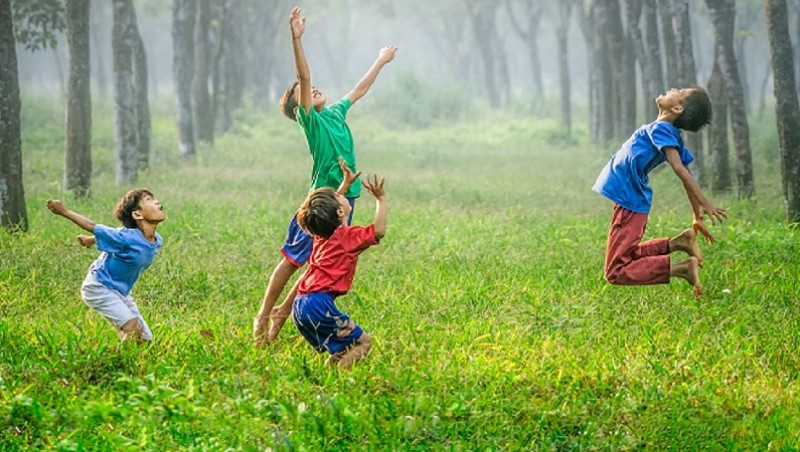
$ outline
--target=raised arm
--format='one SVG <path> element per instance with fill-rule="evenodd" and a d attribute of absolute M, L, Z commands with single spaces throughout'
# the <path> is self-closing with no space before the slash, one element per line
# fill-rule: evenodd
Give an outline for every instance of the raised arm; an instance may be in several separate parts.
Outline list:
<path fill-rule="evenodd" d="M 78 226 L 87 231 L 92 232 L 94 231 L 95 223 L 91 220 L 82 215 L 72 211 L 66 208 L 62 201 L 50 199 L 47 202 L 48 209 L 55 214 L 62 216 L 70 220 Z"/>
<path fill-rule="evenodd" d="M 338 161 L 343 174 L 343 178 L 342 182 L 338 188 L 336 192 L 343 196 L 344 196 L 349 189 L 353 182 L 355 182 L 361 174 L 361 170 L 354 174 L 347 165 L 343 158 L 339 157 Z"/>
<path fill-rule="evenodd" d="M 386 46 L 381 49 L 377 58 L 367 72 L 357 84 L 346 96 L 351 102 L 351 104 L 355 104 L 358 100 L 366 94 L 374 82 L 382 68 L 394 58 L 397 48 L 392 46 Z"/>
<path fill-rule="evenodd" d="M 385 236 L 387 228 L 386 197 L 384 187 L 384 179 L 382 176 L 379 181 L 377 174 L 373 174 L 372 179 L 368 176 L 366 180 L 362 182 L 363 187 L 376 198 L 376 207 L 375 216 L 373 222 L 376 240 L 377 238 L 379 240 Z"/>
<path fill-rule="evenodd" d="M 301 11 L 300 7 L 294 7 L 291 13 L 290 20 L 290 27 L 292 34 L 292 41 L 296 70 L 300 94 L 298 102 L 308 115 L 312 106 L 311 93 L 311 77 L 301 40 L 301 37 L 304 32 L 306 18 L 300 15 Z"/>
<path fill-rule="evenodd" d="M 716 207 L 705 197 L 696 181 L 687 168 L 682 162 L 677 149 L 673 148 L 666 148 L 665 150 L 667 161 L 683 184 L 688 199 L 693 211 L 694 219 L 693 228 L 697 231 L 703 234 L 707 241 L 713 243 L 715 239 L 703 222 L 704 216 L 709 215 L 713 226 L 717 221 L 722 222 L 727 218 L 726 210 Z"/>

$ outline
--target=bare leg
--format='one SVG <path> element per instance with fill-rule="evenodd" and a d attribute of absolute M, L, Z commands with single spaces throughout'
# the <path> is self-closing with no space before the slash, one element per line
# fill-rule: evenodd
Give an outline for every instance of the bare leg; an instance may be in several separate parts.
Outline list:
<path fill-rule="evenodd" d="M 253 335 L 256 347 L 260 347 L 268 343 L 266 333 L 270 314 L 275 303 L 291 276 L 295 273 L 298 268 L 286 259 L 282 259 L 273 272 L 265 292 L 260 309 L 253 323 Z"/>
<path fill-rule="evenodd" d="M 690 228 L 685 230 L 677 236 L 670 239 L 669 242 L 669 248 L 670 252 L 677 250 L 686 252 L 690 256 L 695 257 L 699 266 L 702 267 L 703 261 L 702 253 L 698 244 L 696 233 L 693 229 Z"/>
<path fill-rule="evenodd" d="M 326 365 L 332 365 L 336 364 L 343 369 L 349 370 L 353 364 L 363 359 L 368 354 L 372 347 L 371 337 L 367 333 L 363 333 L 360 338 L 356 340 L 355 344 L 342 352 L 333 355 L 326 361 Z"/>
<path fill-rule="evenodd" d="M 294 300 L 296 296 L 299 284 L 302 280 L 302 276 L 295 283 L 287 296 L 281 305 L 272 308 L 269 315 L 269 329 L 266 336 L 267 343 L 271 343 L 276 340 L 277 336 L 288 318 L 291 314 Z"/>
<path fill-rule="evenodd" d="M 697 258 L 693 256 L 680 263 L 670 265 L 670 277 L 678 277 L 687 280 L 693 287 L 695 299 L 700 299 L 702 295 L 703 291 L 699 276 L 699 264 Z"/>

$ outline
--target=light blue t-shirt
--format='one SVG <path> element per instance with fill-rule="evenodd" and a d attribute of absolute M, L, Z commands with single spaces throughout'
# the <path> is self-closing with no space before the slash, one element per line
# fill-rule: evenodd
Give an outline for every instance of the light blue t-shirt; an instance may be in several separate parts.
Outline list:
<path fill-rule="evenodd" d="M 94 262 L 89 270 L 95 273 L 98 281 L 105 286 L 127 296 L 130 292 L 132 287 L 144 270 L 149 267 L 162 245 L 161 235 L 155 234 L 156 240 L 153 244 L 145 238 L 141 230 L 123 227 L 117 228 L 96 224 L 93 231 L 96 239 L 97 249 L 103 252 Z"/>
<path fill-rule="evenodd" d="M 648 174 L 656 167 L 666 162 L 665 148 L 671 147 L 677 149 L 682 163 L 687 166 L 694 160 L 694 156 L 685 146 L 679 130 L 673 124 L 663 121 L 656 121 L 639 128 L 612 157 L 600 173 L 593 187 L 594 191 L 604 196 L 628 210 L 639 213 L 649 213 L 652 202 L 652 190 L 650 186 Z"/>
<path fill-rule="evenodd" d="M 357 169 L 353 138 L 350 130 L 346 122 L 347 113 L 352 103 L 349 98 L 345 97 L 318 112 L 312 107 L 307 114 L 301 106 L 297 109 L 297 121 L 303 130 L 307 141 L 308 148 L 312 158 L 312 168 L 310 186 L 311 190 L 323 187 L 338 188 L 342 181 L 343 175 L 337 159 L 341 156 L 350 169 L 355 173 Z M 348 198 L 356 198 L 360 196 L 361 184 L 357 178 L 344 196 Z"/>

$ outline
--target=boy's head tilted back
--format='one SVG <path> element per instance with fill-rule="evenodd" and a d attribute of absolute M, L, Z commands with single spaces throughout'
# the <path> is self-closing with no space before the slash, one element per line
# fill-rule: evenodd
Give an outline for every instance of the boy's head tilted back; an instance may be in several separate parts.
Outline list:
<path fill-rule="evenodd" d="M 662 112 L 666 110 L 671 110 L 678 113 L 671 122 L 677 128 L 693 132 L 697 132 L 706 125 L 710 124 L 712 116 L 712 103 L 706 91 L 700 87 L 696 86 L 679 90 L 673 89 L 662 95 L 657 98 L 656 102 Z"/>
<path fill-rule="evenodd" d="M 298 102 L 295 96 L 295 90 L 299 83 L 300 82 L 294 82 L 286 91 L 280 99 L 279 102 L 279 106 L 283 114 L 293 121 L 296 121 L 296 114 L 295 112 L 298 105 Z"/>
<path fill-rule="evenodd" d="M 154 196 L 152 192 L 146 189 L 133 189 L 126 193 L 119 201 L 114 210 L 114 216 L 127 228 L 135 229 L 138 228 L 137 222 L 133 217 L 133 212 L 139 210 L 141 201 L 147 196 L 153 197 Z"/>
<path fill-rule="evenodd" d="M 342 218 L 340 210 L 342 206 L 339 199 L 340 195 L 332 188 L 325 187 L 313 191 L 306 199 L 300 208 L 297 213 L 297 222 L 304 229 L 314 235 L 329 238 L 338 227 L 342 225 Z"/>
<path fill-rule="evenodd" d="M 677 128 L 693 132 L 696 132 L 706 125 L 710 124 L 712 117 L 712 103 L 707 93 L 703 88 L 697 87 L 691 87 L 691 92 L 683 101 L 683 113 L 676 119 L 674 124 Z"/>

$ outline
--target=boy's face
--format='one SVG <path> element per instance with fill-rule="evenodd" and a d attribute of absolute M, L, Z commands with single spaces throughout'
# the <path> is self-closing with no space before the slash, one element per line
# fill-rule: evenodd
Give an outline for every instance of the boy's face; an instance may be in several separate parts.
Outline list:
<path fill-rule="evenodd" d="M 342 225 L 346 225 L 349 216 L 352 209 L 348 200 L 343 195 L 336 193 L 337 199 L 339 204 L 338 215 L 342 223 Z"/>
<path fill-rule="evenodd" d="M 665 93 L 658 96 L 655 101 L 660 111 L 672 111 L 679 114 L 683 108 L 683 102 L 688 96 L 692 94 L 693 89 L 689 88 L 679 89 L 674 88 L 669 90 Z"/>
<path fill-rule="evenodd" d="M 325 106 L 326 100 L 325 94 L 313 86 L 311 88 L 311 100 L 313 108 L 318 112 L 322 110 Z M 300 93 L 300 88 L 299 83 L 295 89 L 294 97 L 298 100 L 299 105 Z"/>
<path fill-rule="evenodd" d="M 138 210 L 132 212 L 134 220 L 141 220 L 153 223 L 159 223 L 166 218 L 165 214 L 163 211 L 163 207 L 158 200 L 149 195 L 145 195 L 140 201 Z"/>

